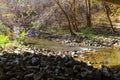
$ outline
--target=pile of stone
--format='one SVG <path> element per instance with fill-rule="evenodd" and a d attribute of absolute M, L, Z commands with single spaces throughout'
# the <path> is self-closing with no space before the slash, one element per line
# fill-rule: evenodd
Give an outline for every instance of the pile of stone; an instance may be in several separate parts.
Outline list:
<path fill-rule="evenodd" d="M 81 61 L 75 61 L 70 55 L 66 55 L 58 54 L 57 56 L 57 53 L 53 51 L 44 49 L 32 49 L 26 48 L 28 49 L 23 48 L 25 49 L 16 49 L 12 51 L 2 51 L 0 55 L 0 80 L 120 80 L 120 71 L 113 72 L 112 70 L 107 67 L 103 66 L 101 70 L 94 68 Z"/>

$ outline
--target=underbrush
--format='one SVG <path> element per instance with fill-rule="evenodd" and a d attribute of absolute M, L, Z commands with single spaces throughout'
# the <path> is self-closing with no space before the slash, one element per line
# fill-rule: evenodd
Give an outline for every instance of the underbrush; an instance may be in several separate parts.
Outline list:
<path fill-rule="evenodd" d="M 4 46 L 11 41 L 10 40 L 8 36 L 7 37 L 8 33 L 8 30 L 2 22 L 0 20 L 0 50 L 6 47 Z"/>
<path fill-rule="evenodd" d="M 82 28 L 80 34 L 79 32 L 80 36 L 90 39 L 98 39 L 111 38 L 115 38 L 120 37 L 114 33 L 112 33 L 109 27 L 105 28 L 107 27 L 103 28 L 105 27 L 92 28 L 86 27 L 88 28 Z"/>
<path fill-rule="evenodd" d="M 19 43 L 26 41 L 25 40 L 25 31 L 24 29 L 18 38 L 17 38 Z"/>
<path fill-rule="evenodd" d="M 9 37 L 4 35 L 0 35 L 0 50 L 5 48 L 6 44 L 8 44 L 10 41 Z"/>
<path fill-rule="evenodd" d="M 82 37 L 89 38 L 95 38 L 96 37 L 96 33 L 90 28 L 85 28 L 81 30 L 80 34 Z"/>
<path fill-rule="evenodd" d="M 110 28 L 108 27 L 81 27 L 80 30 L 80 32 L 74 32 L 77 34 L 78 38 L 78 39 L 82 39 L 95 40 L 99 40 L 97 39 L 101 40 L 104 40 L 106 38 L 112 38 L 110 39 L 118 38 L 118 36 L 112 33 Z M 65 30 L 60 28 L 48 28 L 45 30 L 49 33 L 51 33 L 55 35 L 70 35 L 70 34 L 69 30 Z"/>
<path fill-rule="evenodd" d="M 10 32 L 8 28 L 0 21 L 0 51 L 7 48 L 19 47 L 19 44 L 24 43 L 25 39 L 25 31 L 24 29 L 18 37 L 16 37 L 16 34 Z"/>
<path fill-rule="evenodd" d="M 47 28 L 47 30 L 46 31 L 53 34 L 60 35 L 66 35 L 71 33 L 67 30 L 65 30 L 61 28 L 57 28 L 53 27 L 55 28 Z"/>

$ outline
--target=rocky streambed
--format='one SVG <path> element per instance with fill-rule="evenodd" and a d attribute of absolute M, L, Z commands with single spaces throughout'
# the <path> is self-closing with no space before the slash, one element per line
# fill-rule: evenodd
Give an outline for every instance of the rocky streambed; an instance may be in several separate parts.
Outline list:
<path fill-rule="evenodd" d="M 74 58 L 73 54 L 75 54 L 75 52 L 73 51 L 55 51 L 50 49 L 40 48 L 30 47 L 27 47 L 23 48 L 19 48 L 4 50 L 0 52 L 0 80 L 120 80 L 120 70 L 114 70 L 114 71 L 108 67 L 101 65 L 101 69 L 94 68 L 90 63 L 86 63 L 82 61 L 76 61 Z"/>
<path fill-rule="evenodd" d="M 93 36 L 89 34 L 89 36 L 78 35 L 74 36 L 68 35 L 63 35 L 51 34 L 47 32 L 45 33 L 46 32 L 42 32 L 40 37 L 43 38 L 53 41 L 60 42 L 58 43 L 65 44 L 71 46 L 88 46 L 101 47 L 99 48 L 104 47 L 120 47 L 120 37 L 118 36 L 105 36 L 107 37 L 103 36 L 99 36 L 101 35 L 97 36 Z"/>

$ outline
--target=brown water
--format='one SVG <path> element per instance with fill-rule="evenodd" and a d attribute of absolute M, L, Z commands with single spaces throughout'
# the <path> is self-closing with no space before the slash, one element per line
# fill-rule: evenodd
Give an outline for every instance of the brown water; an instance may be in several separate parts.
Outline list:
<path fill-rule="evenodd" d="M 81 58 L 81 57 L 74 58 L 74 59 L 80 61 L 78 60 L 82 61 L 81 60 L 85 62 L 89 62 L 88 61 L 92 63 L 92 64 L 95 68 L 99 68 L 102 66 L 100 65 L 105 65 L 111 67 L 115 67 L 113 66 L 120 67 L 120 48 L 101 48 L 94 52 L 94 51 L 87 52 L 83 53 L 87 56 L 85 58 Z M 65 45 L 55 42 L 44 39 L 36 39 L 32 38 L 28 40 L 28 43 L 32 43 L 32 45 L 37 47 L 40 48 L 45 48 L 57 50 L 61 51 L 65 50 L 69 51 L 67 50 L 80 50 L 78 51 L 82 50 L 86 50 L 91 49 L 91 50 L 96 49 L 98 48 L 92 47 L 85 47 L 73 46 L 69 46 Z"/>

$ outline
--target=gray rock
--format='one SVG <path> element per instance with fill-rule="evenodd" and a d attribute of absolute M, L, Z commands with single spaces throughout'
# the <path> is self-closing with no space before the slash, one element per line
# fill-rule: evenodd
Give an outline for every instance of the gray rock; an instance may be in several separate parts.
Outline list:
<path fill-rule="evenodd" d="M 35 66 L 26 66 L 26 68 L 31 69 L 39 69 L 39 65 Z"/>
<path fill-rule="evenodd" d="M 42 72 L 41 72 L 34 74 L 34 78 L 33 76 L 34 80 L 41 80 L 42 76 L 46 73 Z"/>
<path fill-rule="evenodd" d="M 26 74 L 24 77 L 24 79 L 33 77 L 34 73 L 29 73 L 31 74 Z"/>
<path fill-rule="evenodd" d="M 108 68 L 107 67 L 103 67 L 102 71 L 105 76 L 110 77 L 111 75 L 111 74 Z"/>

